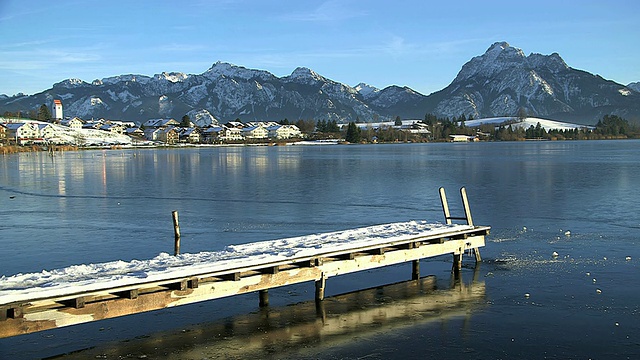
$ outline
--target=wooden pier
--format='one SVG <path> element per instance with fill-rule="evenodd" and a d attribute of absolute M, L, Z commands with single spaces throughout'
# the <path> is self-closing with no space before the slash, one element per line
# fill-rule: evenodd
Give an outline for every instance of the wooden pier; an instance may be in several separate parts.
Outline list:
<path fill-rule="evenodd" d="M 259 261 L 260 257 L 236 267 L 232 266 L 205 272 L 196 272 L 176 277 L 150 281 L 141 280 L 125 286 L 108 287 L 78 292 L 77 288 L 71 287 L 68 293 L 49 296 L 44 288 L 41 297 L 25 298 L 18 297 L 10 301 L 0 302 L 0 338 L 13 336 L 105 319 L 258 291 L 261 306 L 268 306 L 268 289 L 310 281 L 315 281 L 315 300 L 320 303 L 324 298 L 326 282 L 331 277 L 407 262 L 413 262 L 411 279 L 420 279 L 419 260 L 452 253 L 454 259 L 452 271 L 460 271 L 463 254 L 468 251 L 475 253 L 475 260 L 480 261 L 478 248 L 485 246 L 485 236 L 489 234 L 490 227 L 473 225 L 465 189 L 461 188 L 461 194 L 465 217 L 454 217 L 450 215 L 444 189 L 440 190 L 441 200 L 447 226 L 432 234 L 424 234 L 381 242 L 377 241 L 367 244 L 360 242 L 351 247 L 309 249 L 299 256 L 293 256 L 275 261 Z M 455 226 L 451 220 L 462 220 L 466 226 Z M 329 235 L 340 236 L 340 231 Z"/>

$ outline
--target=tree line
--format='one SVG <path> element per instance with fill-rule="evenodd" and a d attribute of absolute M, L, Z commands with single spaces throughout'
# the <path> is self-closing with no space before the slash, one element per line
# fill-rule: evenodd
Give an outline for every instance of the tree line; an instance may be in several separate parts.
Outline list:
<path fill-rule="evenodd" d="M 41 121 L 48 122 L 52 120 L 52 115 L 49 107 L 43 104 L 36 110 L 30 110 L 27 114 L 20 111 L 14 112 L 5 111 L 3 114 L 3 117 L 8 118 L 24 118 Z"/>
<path fill-rule="evenodd" d="M 434 141 L 447 141 L 450 135 L 456 134 L 463 135 L 477 136 L 482 140 L 505 141 L 530 140 L 534 139 L 541 140 L 576 140 L 640 138 L 640 127 L 636 124 L 631 124 L 625 119 L 616 115 L 606 115 L 593 127 L 586 126 L 572 129 L 555 129 L 547 130 L 538 123 L 526 129 L 515 125 L 524 118 L 519 117 L 509 122 L 497 126 L 493 124 L 483 124 L 477 127 L 466 127 L 465 121 L 474 120 L 463 115 L 455 119 L 439 118 L 432 114 L 426 114 L 424 122 L 429 125 L 429 129 L 432 134 L 430 138 Z"/>

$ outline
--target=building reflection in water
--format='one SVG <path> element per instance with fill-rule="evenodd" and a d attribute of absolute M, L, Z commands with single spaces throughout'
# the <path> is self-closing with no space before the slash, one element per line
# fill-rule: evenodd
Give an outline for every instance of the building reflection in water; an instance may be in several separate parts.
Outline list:
<path fill-rule="evenodd" d="M 478 267 L 471 280 L 464 282 L 460 274 L 452 275 L 449 289 L 437 289 L 434 276 L 354 292 L 327 298 L 319 304 L 309 301 L 285 307 L 266 307 L 255 313 L 239 315 L 212 323 L 193 325 L 190 329 L 177 333 L 160 333 L 144 338 L 68 354 L 65 358 L 92 358 L 96 357 L 115 358 L 130 356 L 154 358 L 262 358 L 275 356 L 282 357 L 295 357 L 310 347 L 316 352 L 323 348 L 335 348 L 348 345 L 355 338 L 388 334 L 430 322 L 439 323 L 454 319 L 464 319 L 463 332 L 470 317 L 486 305 L 486 291 L 484 281 L 478 281 Z"/>

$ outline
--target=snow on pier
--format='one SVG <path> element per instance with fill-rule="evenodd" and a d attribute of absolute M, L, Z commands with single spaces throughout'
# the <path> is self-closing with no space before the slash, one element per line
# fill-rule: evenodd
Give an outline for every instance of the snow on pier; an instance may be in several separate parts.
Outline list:
<path fill-rule="evenodd" d="M 490 227 L 473 225 L 463 187 L 462 192 L 465 218 L 450 217 L 443 189 L 441 195 L 446 224 L 412 221 L 370 226 L 355 229 L 229 246 L 221 251 L 171 256 L 165 252 L 149 260 L 116 261 L 104 263 L 75 265 L 60 269 L 0 277 L 0 338 L 93 321 L 182 305 L 252 292 L 259 292 L 261 306 L 268 305 L 268 289 L 310 281 L 315 281 L 315 301 L 323 301 L 326 280 L 331 277 L 412 261 L 412 280 L 420 279 L 419 264 L 421 259 L 448 254 L 453 254 L 453 271 L 459 271 L 464 251 L 475 251 L 476 261 L 480 260 L 478 248 L 483 246 Z M 452 224 L 451 219 L 466 220 L 466 224 Z"/>

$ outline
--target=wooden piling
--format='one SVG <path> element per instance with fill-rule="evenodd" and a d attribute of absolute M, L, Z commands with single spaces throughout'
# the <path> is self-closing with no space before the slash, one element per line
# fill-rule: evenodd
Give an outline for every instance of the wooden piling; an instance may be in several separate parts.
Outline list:
<path fill-rule="evenodd" d="M 418 260 L 413 260 L 412 263 L 412 280 L 416 280 L 420 279 L 420 261 Z"/>
<path fill-rule="evenodd" d="M 268 290 L 264 289 L 266 290 L 260 290 L 259 293 L 259 306 L 261 307 L 265 307 L 269 305 L 269 299 Z"/>
<path fill-rule="evenodd" d="M 458 254 L 454 254 L 453 257 L 453 261 L 452 272 L 455 273 L 459 273 L 462 268 L 462 253 Z"/>
<path fill-rule="evenodd" d="M 326 279 L 324 273 L 322 273 L 320 279 L 316 281 L 315 282 L 315 298 L 316 302 L 318 302 L 324 300 L 325 292 Z"/>
<path fill-rule="evenodd" d="M 175 239 L 174 244 L 174 255 L 176 256 L 180 254 L 180 229 L 179 225 L 178 212 L 176 211 L 172 211 L 172 215 L 174 230 Z"/>

